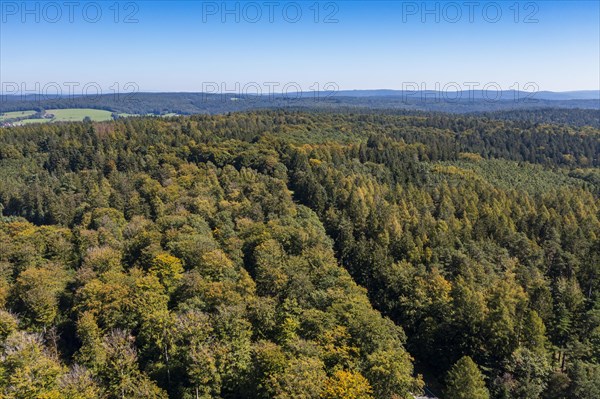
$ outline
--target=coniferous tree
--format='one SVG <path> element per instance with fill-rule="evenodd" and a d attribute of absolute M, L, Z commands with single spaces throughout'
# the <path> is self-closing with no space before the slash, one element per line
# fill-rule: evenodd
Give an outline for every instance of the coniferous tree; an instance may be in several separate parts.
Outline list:
<path fill-rule="evenodd" d="M 484 377 L 476 363 L 470 357 L 465 356 L 455 363 L 449 371 L 446 377 L 446 397 L 449 399 L 489 399 L 490 395 L 485 385 Z"/>

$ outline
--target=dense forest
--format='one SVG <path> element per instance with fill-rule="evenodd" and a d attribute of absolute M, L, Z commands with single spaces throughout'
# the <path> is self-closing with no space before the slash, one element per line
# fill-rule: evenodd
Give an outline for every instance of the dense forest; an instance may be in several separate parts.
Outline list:
<path fill-rule="evenodd" d="M 594 123 L 571 123 L 584 111 L 561 111 L 555 125 L 539 119 L 535 112 L 521 116 L 304 112 L 280 110 L 164 118 L 129 118 L 103 123 L 67 123 L 0 128 L 0 399 L 239 398 L 409 399 L 426 391 L 445 399 L 598 399 L 600 395 L 600 131 Z"/>
<path fill-rule="evenodd" d="M 457 113 L 489 112 L 496 113 L 507 119 L 522 119 L 523 115 L 511 112 L 532 110 L 537 121 L 562 123 L 566 121 L 581 124 L 597 123 L 600 104 L 598 93 L 588 94 L 577 99 L 571 99 L 558 93 L 533 93 L 505 91 L 491 92 L 476 91 L 457 94 L 430 91 L 406 92 L 397 91 L 385 94 L 380 91 L 312 91 L 284 94 L 270 94 L 266 87 L 261 95 L 257 95 L 238 85 L 235 91 L 222 94 L 206 93 L 147 93 L 134 91 L 132 86 L 127 91 L 85 96 L 69 95 L 0 95 L 0 112 L 76 108 L 89 108 L 106 110 L 111 112 L 143 115 L 150 114 L 156 115 L 174 113 L 185 115 L 196 114 L 214 114 L 284 108 L 293 109 L 337 111 L 349 109 L 354 112 L 372 110 L 379 112 L 396 111 L 411 111 Z M 548 116 L 549 111 L 555 116 Z"/>
<path fill-rule="evenodd" d="M 551 108 L 539 108 L 535 109 L 528 109 L 492 112 L 486 113 L 479 113 L 493 119 L 514 120 L 528 121 L 532 123 L 544 123 L 561 124 L 575 126 L 592 126 L 596 128 L 600 128 L 600 109 L 577 109 Z"/>

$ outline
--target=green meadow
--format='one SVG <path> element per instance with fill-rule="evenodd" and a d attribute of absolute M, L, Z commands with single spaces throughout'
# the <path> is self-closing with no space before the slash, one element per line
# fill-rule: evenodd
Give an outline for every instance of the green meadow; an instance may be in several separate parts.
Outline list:
<path fill-rule="evenodd" d="M 45 111 L 46 116 L 51 115 L 53 117 L 43 118 L 31 118 L 37 111 L 24 111 L 8 112 L 0 114 L 0 122 L 11 120 L 15 120 L 14 125 L 24 125 L 40 123 L 63 122 L 73 122 L 82 121 L 87 117 L 96 122 L 113 120 L 111 111 L 85 108 L 69 108 L 65 109 L 49 109 Z M 140 116 L 139 114 L 121 113 L 118 116 L 123 118 Z M 148 114 L 148 116 L 156 116 L 167 117 L 178 116 L 175 112 L 162 115 Z"/>
<path fill-rule="evenodd" d="M 32 124 L 44 123 L 48 123 L 52 121 L 51 119 L 40 118 L 37 118 L 33 119 L 25 119 L 14 123 L 18 126 Z"/>
<path fill-rule="evenodd" d="M 93 121 L 107 121 L 112 119 L 112 112 L 104 110 L 91 109 L 79 108 L 75 108 L 71 109 L 54 109 L 46 110 L 46 114 L 51 114 L 55 116 L 50 120 L 53 122 L 59 122 L 82 121 L 85 117 L 89 117 Z"/>
<path fill-rule="evenodd" d="M 37 112 L 32 110 L 30 111 L 22 111 L 8 112 L 0 114 L 0 122 L 11 119 L 22 118 L 30 117 L 36 113 Z"/>

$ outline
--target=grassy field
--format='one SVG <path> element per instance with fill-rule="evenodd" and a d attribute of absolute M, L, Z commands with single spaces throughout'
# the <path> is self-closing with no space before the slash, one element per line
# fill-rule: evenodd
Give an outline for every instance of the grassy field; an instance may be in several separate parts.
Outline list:
<path fill-rule="evenodd" d="M 109 111 L 93 109 L 73 108 L 75 109 L 56 109 L 46 110 L 46 114 L 53 114 L 54 118 L 50 121 L 57 122 L 82 121 L 85 117 L 89 117 L 93 121 L 107 121 L 112 119 L 112 113 Z"/>
<path fill-rule="evenodd" d="M 72 108 L 68 109 L 52 109 L 46 110 L 46 115 L 52 114 L 53 118 L 22 119 L 22 118 L 27 118 L 35 114 L 35 111 L 25 111 L 9 112 L 0 114 L 0 123 L 5 120 L 18 118 L 23 120 L 13 123 L 16 125 L 20 125 L 40 123 L 63 122 L 83 121 L 84 117 L 88 117 L 93 121 L 108 121 L 112 120 L 112 112 L 104 110 L 79 108 Z M 137 114 L 120 113 L 119 117 L 130 117 L 141 116 Z M 170 113 L 161 116 L 175 116 L 178 114 Z"/>
<path fill-rule="evenodd" d="M 9 119 L 22 118 L 28 117 L 33 115 L 37 112 L 35 111 L 17 111 L 13 112 L 8 112 L 0 114 L 0 122 L 4 121 Z"/>
<path fill-rule="evenodd" d="M 47 119 L 43 118 L 45 119 L 26 119 L 13 123 L 17 126 L 31 124 L 44 123 L 48 123 L 52 121 L 51 119 Z"/>

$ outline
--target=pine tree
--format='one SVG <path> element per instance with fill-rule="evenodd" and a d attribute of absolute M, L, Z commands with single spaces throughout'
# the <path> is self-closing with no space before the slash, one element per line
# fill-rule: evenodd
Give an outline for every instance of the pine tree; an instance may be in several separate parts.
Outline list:
<path fill-rule="evenodd" d="M 484 377 L 477 365 L 469 356 L 465 356 L 454 364 L 448 373 L 446 381 L 446 399 L 489 399 L 489 392 L 485 386 Z"/>

